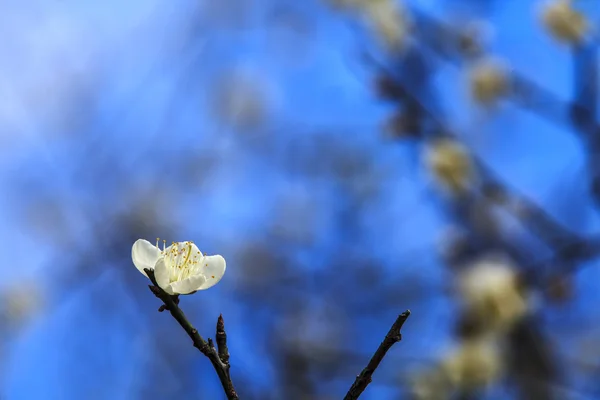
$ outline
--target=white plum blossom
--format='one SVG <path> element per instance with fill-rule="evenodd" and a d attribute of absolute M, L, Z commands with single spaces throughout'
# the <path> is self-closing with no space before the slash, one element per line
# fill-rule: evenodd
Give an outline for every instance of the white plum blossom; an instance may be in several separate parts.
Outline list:
<path fill-rule="evenodd" d="M 459 278 L 459 291 L 468 311 L 486 323 L 486 327 L 492 330 L 505 330 L 511 327 L 514 323 L 527 314 L 531 306 L 528 295 L 521 286 L 516 267 L 511 264 L 509 260 L 497 257 L 488 257 L 477 261 L 462 272 Z"/>
<path fill-rule="evenodd" d="M 482 337 L 465 340 L 455 349 L 446 355 L 441 364 L 441 368 L 444 374 L 449 380 L 454 388 L 458 388 L 465 392 L 473 392 L 484 388 L 494 383 L 501 376 L 502 366 L 502 354 L 494 336 L 486 335 Z"/>
<path fill-rule="evenodd" d="M 328 0 L 333 6 L 358 11 L 369 25 L 376 36 L 389 50 L 403 50 L 407 43 L 412 27 L 412 22 L 408 11 L 402 2 L 395 0 Z"/>
<path fill-rule="evenodd" d="M 410 386 L 415 400 L 446 400 L 453 397 L 452 394 L 456 392 L 471 393 L 482 391 L 502 378 L 503 368 L 502 348 L 494 335 L 485 335 L 464 340 L 458 343 L 432 368 L 421 372 L 411 377 Z"/>
<path fill-rule="evenodd" d="M 443 138 L 434 140 L 428 144 L 425 150 L 425 162 L 433 177 L 442 187 L 449 189 L 451 193 L 462 193 L 468 190 L 475 177 L 474 167 L 469 153 L 467 149 L 455 140 L 447 138 Z"/>
<path fill-rule="evenodd" d="M 488 106 L 492 105 L 510 90 L 510 80 L 509 67 L 501 60 L 490 57 L 485 57 L 475 61 L 468 71 L 468 76 L 471 94 L 472 98 L 481 105 Z"/>
<path fill-rule="evenodd" d="M 585 15 L 575 9 L 572 0 L 553 0 L 545 5 L 541 13 L 541 19 L 546 28 L 553 38 L 561 42 L 572 45 L 581 42 L 586 34 L 590 31 L 591 26 Z"/>
<path fill-rule="evenodd" d="M 137 269 L 147 277 L 145 269 L 153 269 L 157 284 L 166 292 L 171 295 L 184 294 L 191 294 L 199 290 L 206 290 L 219 282 L 225 273 L 226 267 L 225 259 L 220 255 L 209 256 L 200 252 L 197 246 L 192 241 L 182 242 L 174 242 L 167 248 L 164 240 L 162 251 L 158 245 L 158 238 L 155 246 L 145 239 L 138 239 L 132 247 L 132 260 Z"/>

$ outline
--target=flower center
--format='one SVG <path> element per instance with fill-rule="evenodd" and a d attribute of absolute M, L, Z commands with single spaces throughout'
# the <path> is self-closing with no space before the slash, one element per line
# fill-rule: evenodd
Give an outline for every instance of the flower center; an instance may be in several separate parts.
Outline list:
<path fill-rule="evenodd" d="M 166 241 L 163 239 L 163 248 L 161 252 L 161 256 L 164 257 L 164 261 L 166 266 L 170 272 L 170 283 L 183 280 L 195 274 L 200 266 L 203 256 L 199 251 L 194 251 L 195 247 L 191 241 L 183 242 L 172 242 L 172 245 L 166 248 Z M 158 249 L 158 238 L 157 240 L 156 246 Z"/>

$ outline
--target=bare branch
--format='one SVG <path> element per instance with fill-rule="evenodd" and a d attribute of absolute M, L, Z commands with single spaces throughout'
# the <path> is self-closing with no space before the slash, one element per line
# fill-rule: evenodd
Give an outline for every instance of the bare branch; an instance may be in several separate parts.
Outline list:
<path fill-rule="evenodd" d="M 144 270 L 153 284 L 148 286 L 154 295 L 163 301 L 164 305 L 159 308 L 159 312 L 167 310 L 185 331 L 192 340 L 194 346 L 210 360 L 220 380 L 228 400 L 240 400 L 232 382 L 230 375 L 230 366 L 227 357 L 227 362 L 222 361 L 222 359 L 215 349 L 211 338 L 206 342 L 198 332 L 187 319 L 185 315 L 178 305 L 179 301 L 178 296 L 171 296 L 159 287 L 155 279 L 154 271 L 149 269 Z M 223 335 L 226 337 L 224 327 L 222 316 L 221 315 L 217 326 L 222 328 Z M 221 350 L 219 335 L 217 337 L 217 344 Z"/>
<path fill-rule="evenodd" d="M 410 310 L 407 310 L 399 315 L 382 342 L 367 365 L 357 377 L 355 381 L 344 398 L 344 400 L 354 400 L 359 398 L 369 384 L 371 383 L 373 374 L 391 347 L 402 339 L 401 332 L 400 332 L 403 325 L 410 315 Z"/>
<path fill-rule="evenodd" d="M 216 340 L 218 349 L 218 353 L 221 360 L 224 364 L 229 365 L 229 354 L 227 344 L 227 337 L 224 326 L 224 321 L 222 315 L 220 315 L 217 322 L 216 331 Z"/>

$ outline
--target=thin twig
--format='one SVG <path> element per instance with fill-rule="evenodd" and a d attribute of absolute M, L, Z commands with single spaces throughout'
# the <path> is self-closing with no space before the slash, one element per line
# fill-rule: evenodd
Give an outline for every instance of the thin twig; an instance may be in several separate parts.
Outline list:
<path fill-rule="evenodd" d="M 368 364 L 357 377 L 355 381 L 344 398 L 344 400 L 356 400 L 363 393 L 367 386 L 371 383 L 373 374 L 391 347 L 402 339 L 401 332 L 400 332 L 403 325 L 410 315 L 410 310 L 408 310 L 399 315 L 382 342 L 372 357 Z"/>
<path fill-rule="evenodd" d="M 217 374 L 222 385 L 228 400 L 240 400 L 232 382 L 230 375 L 230 365 L 228 361 L 223 361 L 219 354 L 212 343 L 212 338 L 207 343 L 187 319 L 185 315 L 178 305 L 179 301 L 178 297 L 170 295 L 160 288 L 156 281 L 153 270 L 145 269 L 147 275 L 153 284 L 148 286 L 155 296 L 162 300 L 164 304 L 159 308 L 159 312 L 167 310 L 185 331 L 192 340 L 194 346 L 210 360 Z M 222 329 L 223 335 L 225 332 L 224 323 L 221 315 L 217 326 Z M 218 331 L 217 332 L 217 344 L 220 350 L 220 341 Z"/>
<path fill-rule="evenodd" d="M 224 326 L 224 321 L 222 315 L 220 315 L 217 322 L 216 331 L 216 339 L 218 351 L 218 354 L 221 360 L 225 364 L 229 364 L 229 357 L 230 357 L 227 345 L 227 337 Z"/>

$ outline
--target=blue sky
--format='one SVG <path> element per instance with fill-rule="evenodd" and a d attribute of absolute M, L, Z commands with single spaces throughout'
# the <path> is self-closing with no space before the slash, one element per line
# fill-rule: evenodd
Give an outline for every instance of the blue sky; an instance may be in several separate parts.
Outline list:
<path fill-rule="evenodd" d="M 263 235 L 262 229 L 276 200 L 293 189 L 322 205 L 336 203 L 336 189 L 326 180 L 309 182 L 272 168 L 296 140 L 309 142 L 316 131 L 335 127 L 350 145 L 372 159 L 383 177 L 381 201 L 363 212 L 361 223 L 369 249 L 392 276 L 416 275 L 436 288 L 444 279 L 443 270 L 430 250 L 399 271 L 398 260 L 412 251 L 433 248 L 446 221 L 420 159 L 417 145 L 393 143 L 382 138 L 379 126 L 391 108 L 375 100 L 369 85 L 369 71 L 357 58 L 359 49 L 371 43 L 349 15 L 336 14 L 314 0 L 300 3 L 266 1 L 264 8 L 254 7 L 239 25 L 234 17 L 222 28 L 208 17 L 192 20 L 194 5 L 135 0 L 125 3 L 11 1 L 0 3 L 0 34 L 11 39 L 0 46 L 0 131 L 0 188 L 1 237 L 14 253 L 26 255 L 5 266 L 2 287 L 14 286 L 33 276 L 49 297 L 41 316 L 8 343 L 3 386 L 5 399 L 131 399 L 143 380 L 149 345 L 146 331 L 176 323 L 155 311 L 158 301 L 148 292 L 145 297 L 130 295 L 134 281 L 144 291 L 145 280 L 128 281 L 100 250 L 111 240 L 93 229 L 115 213 L 129 213 L 130 199 L 140 197 L 162 204 L 162 218 L 178 227 L 176 241 L 195 237 L 204 252 L 226 254 L 229 272 L 221 284 L 203 294 L 202 304 L 211 314 L 189 305 L 196 324 L 209 330 L 220 312 L 227 316 L 234 367 L 249 373 L 261 362 L 260 351 L 248 343 L 261 332 L 244 332 L 244 308 L 231 297 L 239 283 L 232 243 Z M 439 69 L 434 86 L 449 124 L 513 187 L 536 200 L 564 224 L 580 232 L 591 233 L 598 230 L 598 218 L 585 186 L 582 146 L 568 128 L 555 126 L 504 104 L 495 115 L 486 115 L 469 103 L 462 67 L 449 65 Z M 537 1 L 498 1 L 485 16 L 494 27 L 491 44 L 492 53 L 507 60 L 512 68 L 567 100 L 570 94 L 570 63 L 567 50 L 553 43 L 534 18 Z M 231 124 L 216 120 L 210 111 L 211 95 L 208 89 L 222 71 L 233 69 L 260 76 L 270 89 L 274 105 L 266 123 L 271 149 L 265 153 L 260 148 L 261 135 L 252 132 L 240 139 Z M 445 330 L 452 307 L 441 297 L 405 306 L 414 312 L 404 334 L 408 344 L 400 344 L 386 361 L 388 366 L 404 357 L 433 358 L 451 339 Z M 309 20 L 307 37 L 290 32 L 289 42 L 279 43 L 272 37 L 282 32 L 264 26 L 268 11 L 281 4 L 295 8 Z M 96 249 L 90 278 L 68 292 L 59 291 L 55 272 L 72 263 L 72 249 Z M 568 310 L 595 325 L 600 317 L 589 309 L 598 299 L 598 269 L 591 265 L 578 274 L 578 301 Z M 330 257 L 310 262 L 314 269 L 327 268 L 340 239 L 331 235 L 333 207 L 324 206 L 318 215 L 319 247 Z M 365 321 L 360 330 L 365 342 L 374 349 L 387 329 L 394 317 L 392 312 L 387 320 Z M 440 17 L 461 8 L 448 1 L 422 0 L 409 3 Z M 220 389 L 215 377 L 202 379 L 203 387 L 189 388 L 190 398 L 200 393 L 209 398 Z M 30 226 L 32 208 L 50 216 L 48 223 L 36 230 Z M 177 165 L 177 161 L 200 160 L 201 178 Z M 169 385 L 177 386 L 177 371 L 159 370 L 169 397 Z M 98 305 L 96 294 L 109 289 L 120 302 Z M 192 363 L 199 374 L 211 374 L 209 362 L 198 355 Z M 372 385 L 364 400 L 385 398 L 387 389 Z M 52 203 L 44 199 L 58 199 L 62 214 L 51 217 Z M 187 341 L 182 332 L 166 327 L 179 340 Z M 268 386 L 269 365 L 265 375 L 254 379 Z M 197 23 L 193 38 L 185 34 Z M 199 5 L 208 14 L 210 1 Z M 95 94 L 93 100 L 85 97 L 86 89 Z M 598 15 L 591 2 L 581 2 Z"/>

